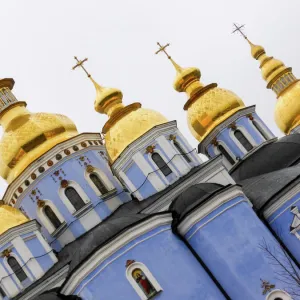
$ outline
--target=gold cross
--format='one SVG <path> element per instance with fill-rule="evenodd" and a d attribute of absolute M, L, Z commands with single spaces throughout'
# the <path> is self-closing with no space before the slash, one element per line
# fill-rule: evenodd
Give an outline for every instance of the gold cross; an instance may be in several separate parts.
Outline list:
<path fill-rule="evenodd" d="M 234 33 L 239 32 L 246 40 L 247 38 L 247 36 L 243 33 L 242 29 L 246 26 L 244 25 L 238 26 L 238 25 L 234 23 L 235 29 L 232 33 Z"/>
<path fill-rule="evenodd" d="M 77 62 L 77 64 L 71 69 L 75 70 L 77 67 L 81 67 L 87 75 L 88 77 L 92 77 L 91 76 L 85 68 L 83 64 L 89 59 L 87 58 L 83 59 L 81 62 L 81 60 L 77 60 L 79 59 L 75 56 L 74 58 Z"/>
<path fill-rule="evenodd" d="M 157 54 L 161 52 L 163 52 L 167 55 L 168 59 L 171 59 L 171 56 L 167 53 L 165 49 L 169 46 L 171 45 L 169 43 L 163 46 L 158 42 L 157 43 L 158 47 L 159 45 L 159 50 L 154 53 Z"/>

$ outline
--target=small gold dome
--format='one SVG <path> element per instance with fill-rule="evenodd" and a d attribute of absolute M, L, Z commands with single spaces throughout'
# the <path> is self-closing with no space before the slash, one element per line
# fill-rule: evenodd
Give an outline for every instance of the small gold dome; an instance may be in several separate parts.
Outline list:
<path fill-rule="evenodd" d="M 183 109 L 188 111 L 187 115 L 188 125 L 191 132 L 198 141 L 202 141 L 214 128 L 240 109 L 244 107 L 243 101 L 231 91 L 223 89 L 217 87 L 217 84 L 211 84 L 204 86 L 199 80 L 201 76 L 201 73 L 199 69 L 191 67 L 187 68 L 183 68 L 178 65 L 169 57 L 177 72 L 174 85 L 175 90 L 182 92 L 186 92 L 189 98 Z"/>
<path fill-rule="evenodd" d="M 105 135 L 105 144 L 110 161 L 112 163 L 119 157 L 125 148 L 155 126 L 168 122 L 166 118 L 158 112 L 148 109 L 141 108 L 141 103 L 134 103 L 124 107 L 122 103 L 123 94 L 119 90 L 112 88 L 104 88 L 97 83 L 91 78 L 90 78 L 94 84 L 96 91 L 95 110 L 98 112 L 107 114 L 110 118 L 104 126 L 102 131 Z"/>
<path fill-rule="evenodd" d="M 70 138 L 78 134 L 76 127 L 70 119 L 62 115 L 57 114 L 39 113 L 31 113 L 25 108 L 26 102 L 20 102 L 16 100 L 14 103 L 7 103 L 0 112 L 0 123 L 4 130 L 3 135 L 0 141 L 0 175 L 10 184 L 28 165 L 57 144 Z M 14 97 L 10 90 L 5 93 L 11 93 L 11 97 Z M 0 99 L 1 97 L 1 80 L 0 82 Z"/>
<path fill-rule="evenodd" d="M 13 227 L 20 225 L 29 221 L 23 214 L 20 210 L 17 209 L 7 205 L 0 205 L 0 234 L 1 234 Z"/>

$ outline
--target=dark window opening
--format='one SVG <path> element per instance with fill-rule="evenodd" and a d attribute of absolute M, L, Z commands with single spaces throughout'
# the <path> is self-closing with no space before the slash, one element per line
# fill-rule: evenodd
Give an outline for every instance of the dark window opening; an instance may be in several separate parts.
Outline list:
<path fill-rule="evenodd" d="M 103 195 L 109 192 L 108 191 L 108 190 L 104 183 L 102 181 L 97 174 L 92 173 L 91 175 L 90 173 L 90 178 L 91 180 L 100 192 Z"/>
<path fill-rule="evenodd" d="M 191 161 L 191 160 L 187 154 L 185 153 L 180 144 L 176 141 L 174 141 L 174 146 L 176 147 L 178 151 L 189 164 Z"/>
<path fill-rule="evenodd" d="M 56 229 L 61 226 L 62 223 L 61 222 L 58 218 L 56 214 L 53 212 L 52 208 L 48 205 L 47 204 L 44 208 L 44 212 L 47 217 L 55 228 Z"/>
<path fill-rule="evenodd" d="M 152 158 L 155 163 L 162 172 L 165 175 L 163 176 L 167 176 L 172 173 L 172 171 L 163 159 L 159 154 L 155 152 L 155 153 L 152 154 Z"/>
<path fill-rule="evenodd" d="M 240 130 L 235 130 L 234 133 L 235 136 L 238 140 L 243 146 L 247 151 L 249 151 L 253 149 L 253 146 L 252 145 L 245 136 Z"/>
<path fill-rule="evenodd" d="M 7 260 L 8 263 L 14 273 L 20 281 L 21 282 L 25 281 L 27 278 L 27 276 L 23 269 L 21 267 L 17 260 L 14 257 L 10 256 Z"/>
<path fill-rule="evenodd" d="M 261 127 L 259 123 L 254 120 L 252 121 L 254 122 L 252 122 L 254 126 L 263 137 L 266 141 L 267 140 L 269 139 L 267 135 Z"/>
<path fill-rule="evenodd" d="M 67 187 L 65 190 L 65 194 L 66 196 L 72 204 L 76 210 L 77 211 L 81 209 L 81 208 L 85 206 L 85 203 L 81 197 L 76 190 L 72 187 Z"/>
<path fill-rule="evenodd" d="M 217 147 L 220 152 L 231 165 L 234 165 L 235 163 L 234 159 L 231 156 L 223 146 L 219 144 Z"/>

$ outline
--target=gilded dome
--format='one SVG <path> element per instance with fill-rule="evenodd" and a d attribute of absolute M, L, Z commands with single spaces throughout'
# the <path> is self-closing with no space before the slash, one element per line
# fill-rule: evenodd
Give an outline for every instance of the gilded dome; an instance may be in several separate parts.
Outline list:
<path fill-rule="evenodd" d="M 20 102 L 16 100 L 13 104 L 10 102 L 5 104 L 3 108 L 0 107 L 0 123 L 3 128 L 3 135 L 0 141 L 0 174 L 9 184 L 31 163 L 47 151 L 59 143 L 77 135 L 77 129 L 73 122 L 68 118 L 62 115 L 57 114 L 39 113 L 31 113 L 25 108 L 26 102 Z M 1 97 L 1 80 L 0 82 L 0 99 Z"/>
<path fill-rule="evenodd" d="M 21 211 L 13 207 L 6 205 L 0 205 L 0 234 L 4 233 L 4 232 L 13 227 L 20 225 L 29 221 L 23 214 Z"/>
<path fill-rule="evenodd" d="M 254 45 L 248 39 L 251 49 L 251 53 L 254 58 L 260 62 L 260 67 L 263 79 L 267 82 L 267 88 L 272 89 L 276 94 L 278 99 L 275 110 L 275 120 L 277 125 L 285 134 L 289 134 L 291 130 L 300 125 L 300 84 L 297 78 L 292 74 L 292 68 L 286 67 L 283 62 L 272 57 L 267 56 L 263 47 Z"/>
<path fill-rule="evenodd" d="M 194 136 L 198 141 L 202 141 L 215 127 L 224 121 L 237 111 L 244 107 L 244 103 L 237 95 L 232 92 L 228 90 L 216 87 L 216 85 L 211 85 L 209 89 L 201 94 L 193 101 L 188 105 L 187 109 L 187 113 L 188 125 L 190 130 Z"/>
<path fill-rule="evenodd" d="M 168 122 L 168 120 L 160 113 L 150 109 L 141 108 L 141 103 L 135 103 L 125 106 L 122 103 L 123 96 L 121 91 L 114 88 L 106 88 L 101 86 L 90 77 L 96 89 L 96 99 L 94 103 L 95 110 L 98 112 L 108 114 L 109 119 L 104 126 L 102 131 L 105 135 L 105 144 L 110 161 L 112 163 L 119 157 L 125 148 L 148 131 L 155 126 Z"/>

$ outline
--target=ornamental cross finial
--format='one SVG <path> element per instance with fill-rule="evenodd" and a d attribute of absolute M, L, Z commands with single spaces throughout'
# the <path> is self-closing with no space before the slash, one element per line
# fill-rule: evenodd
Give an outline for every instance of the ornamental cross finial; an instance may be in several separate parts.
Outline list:
<path fill-rule="evenodd" d="M 77 62 L 77 64 L 71 69 L 75 70 L 77 67 L 81 67 L 90 79 L 91 76 L 85 68 L 83 64 L 88 60 L 88 58 L 82 59 L 84 60 L 79 60 L 75 55 L 74 58 Z"/>
<path fill-rule="evenodd" d="M 167 53 L 165 49 L 169 46 L 171 45 L 169 43 L 163 46 L 158 42 L 157 43 L 158 47 L 159 45 L 159 50 L 154 53 L 157 54 L 161 52 L 164 52 L 168 58 L 169 59 L 171 59 L 171 56 Z"/>
<path fill-rule="evenodd" d="M 234 25 L 235 29 L 232 33 L 234 33 L 239 32 L 246 40 L 247 38 L 247 37 L 242 30 L 245 26 L 244 24 L 240 26 L 239 27 L 236 23 L 232 24 Z"/>

